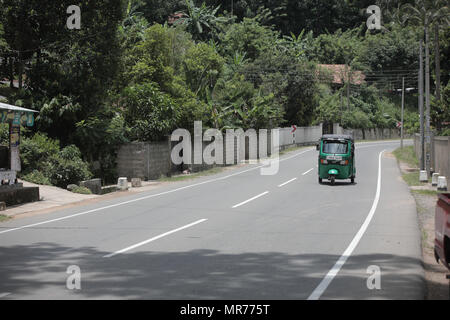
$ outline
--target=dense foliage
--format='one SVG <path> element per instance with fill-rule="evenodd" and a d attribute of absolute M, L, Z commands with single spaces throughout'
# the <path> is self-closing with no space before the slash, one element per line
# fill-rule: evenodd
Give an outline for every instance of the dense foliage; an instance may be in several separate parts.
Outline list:
<path fill-rule="evenodd" d="M 404 76 L 407 88 L 417 88 L 418 41 L 423 35 L 423 26 L 403 14 L 402 5 L 434 0 L 382 0 L 374 1 L 383 9 L 383 30 L 367 30 L 365 9 L 375 2 L 366 0 L 239 0 L 223 2 L 218 0 L 136 0 L 76 1 L 82 12 L 81 30 L 70 30 L 66 27 L 67 9 L 74 1 L 62 0 L 0 0 L 0 80 L 5 79 L 6 85 L 0 87 L 0 93 L 12 103 L 40 111 L 33 131 L 26 132 L 23 145 L 24 174 L 35 180 L 61 185 L 91 176 L 91 172 L 109 181 L 115 180 L 115 154 L 120 143 L 137 140 L 155 141 L 163 139 L 177 128 L 192 129 L 194 121 L 201 120 L 206 128 L 269 128 L 284 126 L 339 122 L 346 127 L 361 128 L 394 128 L 400 119 L 400 96 L 398 91 Z M 449 115 L 450 45 L 448 25 L 437 19 L 440 48 L 438 52 L 430 42 L 432 58 L 439 56 L 440 68 L 431 63 L 433 94 L 442 82 L 441 97 L 433 98 L 432 125 L 442 134 L 448 130 Z M 409 132 L 417 131 L 419 118 L 417 112 L 417 90 L 407 91 L 405 127 Z M 344 75 L 340 81 L 335 81 L 335 74 L 322 74 L 320 64 L 344 66 L 349 73 L 363 72 L 366 77 L 362 83 L 351 81 Z M 18 88 L 7 88 L 11 80 L 19 81 Z M 88 169 L 81 159 L 90 164 Z"/>

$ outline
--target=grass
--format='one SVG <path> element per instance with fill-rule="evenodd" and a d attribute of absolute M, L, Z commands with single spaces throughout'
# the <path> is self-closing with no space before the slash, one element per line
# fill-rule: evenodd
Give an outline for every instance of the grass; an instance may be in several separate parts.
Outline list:
<path fill-rule="evenodd" d="M 75 193 L 89 195 L 93 193 L 89 189 L 85 187 L 77 186 L 76 188 L 72 189 L 71 193 L 72 192 Z"/>
<path fill-rule="evenodd" d="M 410 186 L 425 186 L 426 184 L 419 181 L 420 175 L 420 173 L 418 172 L 414 172 L 410 173 L 406 173 L 402 175 L 403 178 L 406 183 Z"/>
<path fill-rule="evenodd" d="M 417 171 L 408 173 L 402 173 L 402 177 L 406 183 L 410 186 L 425 186 L 427 183 L 420 182 L 420 173 L 418 169 L 419 163 L 414 150 L 414 146 L 407 146 L 402 149 L 400 148 L 396 149 L 393 153 L 396 158 L 398 162 L 405 163 L 410 167 L 417 169 Z"/>
<path fill-rule="evenodd" d="M 164 176 L 163 176 L 157 181 L 166 182 L 176 182 L 194 179 L 197 178 L 204 176 L 208 176 L 220 173 L 224 170 L 224 167 L 216 167 L 211 169 L 200 172 L 195 173 L 186 175 L 178 175 L 170 177 Z"/>
<path fill-rule="evenodd" d="M 429 196 L 437 196 L 441 193 L 440 192 L 433 190 L 412 190 L 413 193 L 418 194 Z"/>
<path fill-rule="evenodd" d="M 7 221 L 8 220 L 12 218 L 9 217 L 4 215 L 0 215 L 0 223 L 3 222 Z"/>
<path fill-rule="evenodd" d="M 418 168 L 419 164 L 419 162 L 414 151 L 414 147 L 412 146 L 407 146 L 402 149 L 400 148 L 396 149 L 393 153 L 398 160 L 398 161 L 406 163 L 411 167 L 416 168 Z"/>

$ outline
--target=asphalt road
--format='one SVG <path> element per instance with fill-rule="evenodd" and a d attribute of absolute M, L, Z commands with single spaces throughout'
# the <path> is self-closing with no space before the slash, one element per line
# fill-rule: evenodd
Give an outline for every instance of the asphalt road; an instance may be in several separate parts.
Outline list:
<path fill-rule="evenodd" d="M 420 246 L 421 236 L 418 225 L 415 203 L 400 175 L 396 160 L 388 153 L 399 146 L 399 142 L 360 143 L 357 148 L 357 176 L 355 185 L 343 182 L 333 186 L 327 184 L 319 185 L 317 179 L 317 152 L 311 147 L 281 157 L 279 174 L 272 176 L 262 176 L 258 165 L 250 165 L 188 182 L 176 183 L 153 191 L 38 216 L 13 220 L 0 225 L 0 299 L 424 299 L 425 289 Z M 69 266 L 79 266 L 81 273 L 81 290 L 69 290 L 66 283 L 77 283 L 67 272 Z M 377 278 L 381 287 L 373 288 L 367 284 L 377 284 Z"/>

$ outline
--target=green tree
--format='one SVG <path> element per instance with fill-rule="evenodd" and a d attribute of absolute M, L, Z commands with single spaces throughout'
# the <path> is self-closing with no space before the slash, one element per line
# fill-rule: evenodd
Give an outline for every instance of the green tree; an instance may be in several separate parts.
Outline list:
<path fill-rule="evenodd" d="M 220 43 L 219 49 L 222 55 L 229 57 L 234 56 L 237 52 L 242 53 L 246 52 L 246 58 L 252 61 L 259 57 L 263 52 L 272 48 L 277 41 L 279 33 L 266 26 L 264 26 L 258 21 L 258 17 L 250 19 L 246 18 L 240 23 L 236 23 L 231 25 L 227 28 L 219 35 Z"/>
<path fill-rule="evenodd" d="M 185 25 L 188 32 L 190 32 L 195 40 L 204 41 L 210 39 L 220 31 L 220 23 L 228 22 L 228 19 L 224 17 L 217 17 L 217 13 L 220 8 L 220 5 L 214 8 L 208 6 L 204 3 L 199 7 L 196 6 L 193 0 L 186 0 L 186 7 L 187 11 L 183 12 L 183 17 L 176 21 L 176 25 L 180 24 Z"/>
<path fill-rule="evenodd" d="M 130 139 L 142 141 L 161 141 L 165 136 L 169 135 L 176 126 L 179 119 L 179 113 L 173 100 L 168 94 L 162 93 L 156 84 L 147 82 L 143 84 L 134 85 L 125 89 L 123 94 L 124 98 L 122 107 L 125 109 L 125 120 L 130 129 Z"/>
<path fill-rule="evenodd" d="M 184 64 L 184 74 L 186 81 L 186 83 L 192 92 L 196 93 L 197 95 L 201 93 L 204 94 L 205 89 L 212 90 L 215 86 L 223 70 L 224 60 L 212 47 L 204 43 L 201 43 L 190 48 L 186 54 L 183 64 Z"/>

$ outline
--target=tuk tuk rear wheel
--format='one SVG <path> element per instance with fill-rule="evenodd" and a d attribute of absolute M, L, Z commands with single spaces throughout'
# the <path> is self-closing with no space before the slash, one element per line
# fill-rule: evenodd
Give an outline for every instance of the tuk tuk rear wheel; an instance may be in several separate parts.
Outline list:
<path fill-rule="evenodd" d="M 351 183 L 354 184 L 355 182 L 355 178 L 353 178 L 355 177 L 351 178 Z"/>
<path fill-rule="evenodd" d="M 319 177 L 318 180 L 319 184 L 322 184 L 323 180 L 323 179 Z"/>

